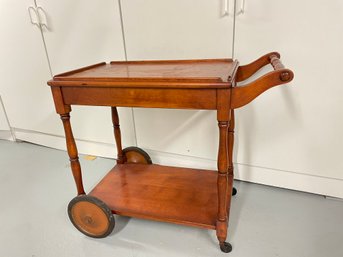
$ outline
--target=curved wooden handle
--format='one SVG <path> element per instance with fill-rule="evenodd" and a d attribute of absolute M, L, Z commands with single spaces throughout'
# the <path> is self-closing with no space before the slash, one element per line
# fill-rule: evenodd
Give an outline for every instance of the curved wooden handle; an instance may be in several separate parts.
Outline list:
<path fill-rule="evenodd" d="M 231 104 L 230 108 L 233 109 L 241 107 L 247 104 L 253 100 L 259 95 L 270 88 L 275 86 L 284 84 L 289 82 L 293 80 L 294 75 L 292 71 L 288 69 L 286 69 L 280 60 L 280 54 L 274 52 L 269 54 L 265 55 L 253 62 L 247 65 L 239 67 L 237 73 L 236 81 L 242 81 L 248 78 L 261 68 L 266 65 L 270 63 L 273 67 L 274 71 L 270 72 L 250 83 L 241 87 L 233 87 L 231 97 Z"/>
<path fill-rule="evenodd" d="M 272 63 L 271 58 L 275 57 L 278 59 L 280 58 L 280 54 L 277 52 L 271 52 L 246 65 L 239 66 L 238 71 L 237 69 L 236 81 L 239 82 L 243 81 L 249 78 L 250 77 L 263 67 L 269 64 L 272 64 L 273 66 L 273 61 Z"/>
<path fill-rule="evenodd" d="M 293 72 L 287 69 L 285 69 L 285 66 L 284 66 L 279 58 L 280 57 L 274 56 L 276 55 L 272 55 L 268 58 L 270 58 L 270 62 L 274 69 L 274 70 L 278 71 L 279 70 L 285 70 L 281 73 L 280 74 L 280 80 L 282 81 L 289 82 L 293 79 L 294 75 Z"/>

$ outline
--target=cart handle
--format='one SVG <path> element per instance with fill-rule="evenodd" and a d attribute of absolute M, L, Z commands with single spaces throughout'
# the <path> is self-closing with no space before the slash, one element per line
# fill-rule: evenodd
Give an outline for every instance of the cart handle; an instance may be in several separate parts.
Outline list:
<path fill-rule="evenodd" d="M 241 107 L 247 104 L 253 100 L 259 95 L 270 88 L 275 86 L 284 84 L 289 82 L 293 80 L 294 75 L 292 71 L 285 68 L 280 59 L 280 54 L 276 52 L 272 52 L 263 56 L 251 63 L 243 66 L 240 66 L 237 71 L 236 80 L 238 82 L 246 80 L 254 74 L 260 69 L 267 64 L 271 64 L 274 70 L 266 74 L 252 82 L 247 84 L 240 87 L 233 87 L 231 97 L 231 104 L 230 108 L 233 109 Z"/>
<path fill-rule="evenodd" d="M 238 82 L 244 81 L 253 75 L 259 70 L 263 67 L 269 64 L 273 66 L 274 70 L 284 69 L 285 68 L 280 59 L 280 54 L 277 52 L 271 52 L 246 65 L 240 66 L 239 67 L 237 71 L 236 80 Z"/>

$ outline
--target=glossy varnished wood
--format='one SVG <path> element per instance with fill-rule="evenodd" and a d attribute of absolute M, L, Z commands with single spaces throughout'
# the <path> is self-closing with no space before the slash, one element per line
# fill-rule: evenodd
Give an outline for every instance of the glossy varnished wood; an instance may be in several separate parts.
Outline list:
<path fill-rule="evenodd" d="M 179 224 L 183 224 L 211 229 L 215 229 L 217 214 L 217 173 L 213 171 L 171 167 L 162 166 L 153 164 L 149 165 L 141 164 L 119 164 L 114 167 L 91 192 L 90 195 L 97 197 L 106 203 L 111 209 L 113 213 L 126 216 L 165 221 Z"/>
<path fill-rule="evenodd" d="M 228 132 L 230 117 L 230 109 L 226 106 L 229 106 L 231 97 L 230 98 L 231 91 L 227 89 L 221 89 L 217 91 L 217 116 L 219 132 L 219 141 L 218 154 L 217 165 L 218 169 L 217 184 L 217 191 L 218 205 L 216 227 L 216 234 L 221 247 L 225 244 L 227 233 L 229 214 L 227 207 L 228 199 L 231 199 L 231 195 L 227 193 L 228 191 L 228 169 L 229 165 L 228 161 Z"/>
<path fill-rule="evenodd" d="M 96 105 L 107 106 L 136 107 L 165 108 L 192 109 L 205 109 L 214 110 L 217 108 L 216 97 L 216 89 L 168 89 L 154 88 L 156 89 L 148 88 L 109 88 L 87 87 L 62 87 L 62 91 L 64 102 L 69 105 Z"/>
<path fill-rule="evenodd" d="M 259 70 L 266 65 L 270 63 L 270 56 L 273 55 L 277 57 L 278 58 L 280 58 L 280 54 L 276 52 L 270 52 L 272 53 L 265 54 L 265 55 L 246 65 L 241 65 L 238 69 L 236 76 L 236 81 L 239 82 L 243 81 L 247 79 L 257 72 Z"/>
<path fill-rule="evenodd" d="M 272 52 L 261 57 L 249 64 L 238 67 L 238 62 L 230 59 L 166 61 L 144 61 L 100 63 L 58 75 L 48 82 L 53 94 L 56 110 L 61 116 L 65 130 L 68 153 L 70 157 L 72 171 L 79 195 L 84 194 L 81 171 L 77 150 L 70 123 L 71 105 L 90 105 L 110 106 L 112 110 L 112 119 L 118 154 L 117 164 L 89 194 L 98 198 L 106 203 L 114 213 L 127 216 L 137 217 L 207 228 L 216 229 L 216 234 L 222 251 L 227 252 L 231 249 L 230 243 L 225 242 L 228 228 L 233 180 L 234 110 L 246 105 L 262 93 L 272 87 L 290 82 L 293 78 L 293 72 L 285 68 L 278 53 Z M 118 114 L 116 106 L 135 107 L 216 110 L 219 131 L 218 172 L 182 168 L 168 167 L 151 164 L 150 157 L 146 154 L 139 156 L 126 155 L 128 148 L 122 149 Z M 243 82 L 268 63 L 274 70 L 251 82 L 237 87 L 236 82 Z M 128 157 L 132 163 L 125 163 Z"/>
<path fill-rule="evenodd" d="M 250 77 L 264 66 L 270 63 L 274 70 L 260 77 L 254 81 L 247 84 L 243 86 L 232 88 L 232 96 L 231 100 L 230 109 L 234 109 L 239 108 L 248 104 L 249 103 L 265 91 L 275 86 L 284 84 L 289 82 L 293 80 L 294 75 L 292 71 L 285 68 L 280 59 L 280 54 L 276 52 L 272 52 L 261 57 L 249 64 L 239 67 L 237 71 L 236 78 L 236 82 L 244 81 Z"/>
<path fill-rule="evenodd" d="M 230 111 L 230 118 L 228 132 L 228 180 L 227 199 L 227 205 L 226 205 L 228 213 L 230 212 L 231 198 L 233 190 L 234 167 L 233 164 L 233 156 L 234 138 L 235 120 L 235 116 L 234 111 L 232 108 Z"/>
<path fill-rule="evenodd" d="M 114 134 L 117 150 L 117 162 L 118 164 L 122 164 L 124 161 L 123 151 L 122 146 L 121 137 L 121 133 L 119 121 L 119 117 L 118 113 L 117 108 L 112 106 L 111 109 L 112 122 L 114 130 Z"/>
<path fill-rule="evenodd" d="M 290 82 L 293 78 L 293 74 L 290 70 L 286 70 L 287 74 L 289 74 L 288 80 L 282 81 L 281 77 L 284 71 L 280 70 L 278 71 L 273 71 L 266 74 L 252 82 L 247 84 L 244 86 L 235 88 L 232 91 L 231 109 L 235 109 L 246 105 L 249 103 L 265 91 L 275 86 L 284 84 Z"/>
<path fill-rule="evenodd" d="M 65 114 L 61 114 L 61 119 L 63 123 L 66 139 L 67 151 L 69 156 L 71 168 L 76 185 L 78 194 L 79 195 L 85 194 L 84 188 L 83 186 L 81 168 L 79 160 L 77 147 L 75 141 L 72 131 L 71 125 L 70 122 L 70 115 L 71 114 L 67 113 Z"/>
<path fill-rule="evenodd" d="M 230 59 L 209 59 L 207 60 L 191 60 L 159 61 L 141 61 L 121 62 L 101 63 L 58 75 L 55 76 L 53 80 L 49 82 L 49 85 L 56 86 L 60 85 L 71 86 L 77 86 L 96 85 L 104 87 L 108 86 L 115 87 L 137 87 L 149 85 L 149 87 L 167 87 L 171 88 L 175 87 L 192 88 L 209 88 L 226 87 L 230 86 L 234 71 L 237 71 L 238 63 Z"/>

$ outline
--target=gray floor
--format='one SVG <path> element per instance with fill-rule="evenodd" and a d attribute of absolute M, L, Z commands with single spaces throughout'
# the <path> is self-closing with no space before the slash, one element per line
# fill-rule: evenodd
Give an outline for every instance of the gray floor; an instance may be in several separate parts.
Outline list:
<path fill-rule="evenodd" d="M 242 182 L 235 182 L 238 192 L 232 203 L 229 238 L 234 248 L 230 254 L 224 254 L 219 251 L 214 231 L 193 228 L 171 224 L 116 216 L 116 226 L 113 233 L 105 239 L 89 239 L 76 230 L 69 221 L 66 211 L 68 202 L 74 197 L 75 191 L 67 156 L 65 152 L 25 143 L 16 143 L 0 140 L 0 191 L 1 195 L 0 224 L 0 257 L 40 257 L 117 256 L 121 257 L 130 256 L 134 257 L 153 256 L 196 256 L 267 257 L 271 256 L 296 257 L 343 257 L 343 202 L 324 198 L 320 196 Z M 88 161 L 81 157 L 85 186 L 87 190 L 92 188 L 114 164 L 114 160 L 99 158 L 93 161 Z"/>

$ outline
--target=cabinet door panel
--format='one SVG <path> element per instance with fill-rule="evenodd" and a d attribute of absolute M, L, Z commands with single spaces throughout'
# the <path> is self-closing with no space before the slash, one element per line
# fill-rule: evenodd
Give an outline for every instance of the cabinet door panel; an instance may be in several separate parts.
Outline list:
<path fill-rule="evenodd" d="M 34 6 L 34 1 L 13 1 L 8 0 L 0 2 L 0 16 L 2 20 L 0 24 L 0 32 L 1 36 L 0 45 L 0 74 L 1 80 L 0 90 L 6 110 L 12 126 L 18 128 L 32 130 L 49 133 L 51 130 L 61 134 L 62 130 L 58 117 L 56 116 L 50 90 L 46 85 L 46 81 L 51 78 L 49 70 L 43 42 L 39 27 L 31 24 L 28 12 L 28 6 Z"/>
<path fill-rule="evenodd" d="M 122 7 L 127 54 L 128 60 L 147 59 L 182 59 L 205 58 L 224 58 L 231 57 L 232 44 L 233 22 L 232 16 L 222 16 L 224 1 L 220 0 L 209 1 L 205 0 L 164 0 L 160 1 L 154 0 L 122 0 Z M 216 114 L 212 111 L 204 111 L 149 109 L 134 109 L 138 144 L 145 148 L 165 152 L 216 159 L 218 142 Z"/>
<path fill-rule="evenodd" d="M 69 70 L 78 68 L 99 62 L 124 59 L 124 53 L 119 11 L 117 1 L 109 0 L 96 1 L 88 0 L 75 0 L 71 1 L 65 0 L 58 1 L 50 0 L 37 0 L 37 6 L 44 10 L 39 12 L 43 22 L 47 24 L 47 27 L 43 26 L 44 37 L 46 44 L 53 74 L 57 74 Z"/>
<path fill-rule="evenodd" d="M 46 0 L 37 0 L 37 5 L 43 8 L 40 12 L 42 19 L 48 25 L 43 30 L 51 67 L 53 74 L 57 74 L 69 70 L 104 61 L 119 60 L 124 60 L 125 58 L 118 3 L 112 0 L 95 1 L 89 0 L 77 0 L 73 1 L 65 0 L 60 1 Z M 72 116 L 72 121 L 75 137 L 86 140 L 98 142 L 110 143 L 114 143 L 111 119 L 110 108 L 98 107 L 84 107 L 73 107 Z M 131 110 L 127 109 L 120 109 L 121 124 L 123 128 L 123 141 L 124 145 L 132 145 L 134 142 L 134 135 Z"/>
<path fill-rule="evenodd" d="M 128 59 L 173 59 L 230 57 L 232 48 L 232 30 L 233 20 L 231 16 L 222 16 L 224 0 L 218 0 L 211 1 L 205 0 L 175 0 L 171 1 L 167 0 L 122 0 L 123 16 Z"/>
<path fill-rule="evenodd" d="M 343 161 L 340 162 L 343 142 L 342 132 L 343 128 L 343 114 L 342 101 L 343 89 L 340 78 L 343 54 L 342 48 L 343 42 L 342 26 L 343 2 L 338 0 L 328 2 L 323 0 L 288 1 L 274 0 L 247 0 L 245 13 L 237 18 L 236 25 L 236 56 L 243 63 L 248 62 L 258 56 L 268 52 L 276 50 L 280 52 L 284 64 L 295 71 L 295 80 L 289 85 L 271 90 L 245 108 L 240 109 L 237 114 L 237 132 L 239 147 L 237 157 L 237 162 L 245 164 L 297 172 L 318 176 L 343 179 Z"/>
<path fill-rule="evenodd" d="M 138 145 L 144 148 L 157 151 L 197 157 L 211 159 L 215 160 L 217 155 L 218 145 L 218 140 L 216 112 L 212 111 L 175 110 L 157 109 L 141 109 L 135 108 L 135 117 Z"/>

